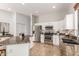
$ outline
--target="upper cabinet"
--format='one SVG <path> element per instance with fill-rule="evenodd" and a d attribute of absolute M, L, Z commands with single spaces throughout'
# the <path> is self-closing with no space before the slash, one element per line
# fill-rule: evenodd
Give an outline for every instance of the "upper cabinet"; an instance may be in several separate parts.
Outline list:
<path fill-rule="evenodd" d="M 74 14 L 67 14 L 65 18 L 66 24 L 66 29 L 74 29 Z"/>

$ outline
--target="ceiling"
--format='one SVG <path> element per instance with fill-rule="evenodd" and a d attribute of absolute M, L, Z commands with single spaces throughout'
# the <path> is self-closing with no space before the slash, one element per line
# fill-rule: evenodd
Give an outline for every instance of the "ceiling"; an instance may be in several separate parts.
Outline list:
<path fill-rule="evenodd" d="M 35 15 L 40 15 L 48 13 L 62 12 L 67 12 L 71 9 L 73 9 L 73 3 L 23 3 L 25 4 L 19 3 L 0 3 L 0 9 L 5 10 L 12 12 L 17 12 L 28 15 L 32 14 Z M 52 6 L 55 6 L 57 8 L 52 8 Z"/>

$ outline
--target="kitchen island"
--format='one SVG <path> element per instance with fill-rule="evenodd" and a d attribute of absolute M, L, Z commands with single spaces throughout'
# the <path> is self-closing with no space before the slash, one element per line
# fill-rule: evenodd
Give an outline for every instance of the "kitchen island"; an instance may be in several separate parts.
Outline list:
<path fill-rule="evenodd" d="M 66 43 L 62 41 L 61 45 L 57 46 L 58 45 L 54 45 L 50 43 L 51 44 L 38 42 L 33 42 L 33 45 L 31 49 L 30 50 L 30 55 L 33 56 L 79 56 L 79 44 L 73 44 L 69 43 L 71 44 L 67 43 Z"/>

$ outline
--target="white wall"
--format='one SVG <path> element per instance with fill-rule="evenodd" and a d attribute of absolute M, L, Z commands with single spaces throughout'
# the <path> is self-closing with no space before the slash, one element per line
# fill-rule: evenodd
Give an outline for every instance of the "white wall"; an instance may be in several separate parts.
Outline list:
<path fill-rule="evenodd" d="M 10 25 L 10 34 L 12 34 L 16 36 L 16 35 L 18 32 L 22 32 L 26 34 L 26 35 L 30 35 L 30 16 L 27 16 L 19 13 L 13 12 L 14 13 L 2 10 L 0 10 L 0 22 L 3 22 L 11 24 Z"/>
<path fill-rule="evenodd" d="M 31 18 L 30 21 L 31 19 L 30 24 L 30 33 L 32 36 L 32 32 L 34 29 L 35 31 L 34 26 L 37 22 L 38 20 L 38 16 L 32 15 L 31 13 L 30 18 Z"/>
<path fill-rule="evenodd" d="M 15 22 L 16 24 L 15 13 L 8 12 L 6 11 L 0 10 L 0 22 L 3 22 L 11 24 L 10 25 L 10 34 L 16 35 L 14 34 L 16 34 L 16 30 L 15 32 L 16 28 L 16 26 Z"/>
<path fill-rule="evenodd" d="M 44 26 L 45 25 L 50 25 L 54 26 L 54 29 L 61 29 L 65 28 L 65 23 L 66 25 L 65 21 L 64 17 L 65 19 L 65 14 L 67 13 L 62 12 L 58 12 L 56 13 L 51 13 L 40 15 L 39 16 L 38 20 L 36 24 L 40 24 Z"/>
<path fill-rule="evenodd" d="M 37 23 L 38 24 L 47 25 L 45 24 L 49 25 L 53 25 L 55 29 L 61 29 L 59 28 L 63 29 L 61 28 L 68 29 L 74 29 L 75 27 L 74 21 L 75 23 L 74 18 L 74 11 L 73 10 L 69 10 L 69 11 L 65 13 L 65 12 L 51 13 L 40 15 L 39 16 Z"/>
<path fill-rule="evenodd" d="M 45 22 L 51 22 L 61 20 L 63 20 L 65 16 L 65 13 L 62 14 L 62 12 L 60 13 L 50 13 L 42 15 L 39 16 L 38 23 Z"/>
<path fill-rule="evenodd" d="M 30 17 L 19 13 L 16 13 L 16 31 L 17 35 L 19 33 L 25 33 L 26 35 L 30 35 Z"/>
<path fill-rule="evenodd" d="M 37 24 L 38 17 L 33 15 L 32 16 L 32 24 L 33 26 L 36 22 Z"/>
<path fill-rule="evenodd" d="M 37 23 L 38 17 L 33 15 L 32 16 L 32 31 L 36 29 L 34 27 L 36 26 L 33 26 Z"/>

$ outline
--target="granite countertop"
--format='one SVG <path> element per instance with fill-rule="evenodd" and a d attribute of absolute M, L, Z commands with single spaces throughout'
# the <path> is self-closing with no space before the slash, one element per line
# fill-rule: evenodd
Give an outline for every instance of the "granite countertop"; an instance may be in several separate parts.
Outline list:
<path fill-rule="evenodd" d="M 41 34 L 49 33 L 50 34 L 57 35 L 57 34 L 61 35 L 65 35 L 65 33 L 61 33 L 55 32 L 51 31 L 53 32 L 41 32 Z"/>
<path fill-rule="evenodd" d="M 46 42 L 42 43 L 39 41 L 33 41 L 33 43 L 39 43 L 44 44 L 53 45 L 53 43 L 51 42 Z"/>
<path fill-rule="evenodd" d="M 1 37 L 0 40 L 0 42 L 2 42 L 9 39 L 11 37 Z"/>
<path fill-rule="evenodd" d="M 12 37 L 14 35 L 3 35 L 1 36 L 0 37 Z"/>
<path fill-rule="evenodd" d="M 62 37 L 63 43 L 71 44 L 78 45 L 79 45 L 79 41 L 78 40 L 66 37 L 64 37 L 63 39 Z"/>

